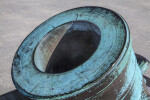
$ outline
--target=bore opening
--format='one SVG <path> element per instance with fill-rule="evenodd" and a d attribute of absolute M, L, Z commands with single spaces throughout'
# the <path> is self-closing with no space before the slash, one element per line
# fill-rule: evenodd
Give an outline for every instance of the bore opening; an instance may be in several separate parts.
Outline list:
<path fill-rule="evenodd" d="M 74 22 L 70 22 L 62 25 L 56 28 L 55 28 L 46 35 L 40 42 L 35 51 L 34 57 L 34 61 L 36 66 L 40 71 L 53 74 L 58 73 L 62 73 L 73 69 L 84 63 L 84 62 L 90 58 L 97 48 L 99 44 L 100 40 L 100 32 L 99 28 L 95 25 L 89 22 L 83 21 L 76 21 Z"/>

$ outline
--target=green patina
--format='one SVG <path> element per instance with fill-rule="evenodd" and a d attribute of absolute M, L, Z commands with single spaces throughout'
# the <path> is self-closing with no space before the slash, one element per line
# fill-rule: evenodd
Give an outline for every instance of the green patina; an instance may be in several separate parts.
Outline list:
<path fill-rule="evenodd" d="M 91 96 L 89 99 L 96 97 L 105 91 L 115 80 L 122 72 L 127 64 L 127 70 L 125 74 L 125 82 L 123 86 L 120 90 L 116 92 L 118 100 L 122 96 L 131 83 L 133 84 L 131 100 L 138 98 L 135 100 L 141 99 L 142 87 L 142 75 L 138 66 L 137 63 L 134 52 L 133 52 L 131 44 L 132 44 L 130 35 L 128 27 L 125 21 L 121 16 L 114 12 L 110 10 L 104 8 L 96 7 L 80 7 L 82 8 L 77 8 L 66 11 L 59 14 L 47 20 L 38 26 L 35 30 L 31 32 L 28 36 L 22 43 L 15 55 L 12 67 L 12 75 L 13 81 L 17 89 L 23 94 L 28 97 L 41 100 L 54 99 L 65 99 L 70 97 L 75 96 L 87 90 L 88 90 L 94 86 L 99 87 L 104 84 L 106 77 L 111 81 L 108 85 L 99 91 L 95 96 Z M 86 21 L 92 23 L 99 28 L 101 37 L 100 41 L 96 50 L 90 58 L 83 63 L 77 67 L 71 70 L 61 73 L 54 74 L 42 72 L 36 68 L 36 64 L 34 62 L 34 54 L 35 50 L 39 43 L 46 35 L 50 34 L 54 29 L 58 28 L 63 24 L 68 23 L 73 21 Z M 43 65 L 38 64 L 41 70 Z M 37 57 L 37 62 L 39 60 Z M 134 80 L 134 83 L 131 82 Z"/>

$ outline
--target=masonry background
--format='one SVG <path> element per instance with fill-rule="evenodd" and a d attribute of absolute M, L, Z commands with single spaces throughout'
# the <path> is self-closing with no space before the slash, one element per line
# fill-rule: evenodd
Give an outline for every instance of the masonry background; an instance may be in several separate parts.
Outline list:
<path fill-rule="evenodd" d="M 134 51 L 139 54 L 140 54 L 150 60 L 150 0 L 8 0 L 0 0 L 0 95 L 12 90 L 15 89 L 11 77 L 11 66 L 13 59 L 13 57 L 16 51 L 21 43 L 28 34 L 36 27 L 47 19 L 61 12 L 72 8 L 84 6 L 96 6 L 105 7 L 111 9 L 120 14 L 124 17 L 128 24 L 130 29 L 130 31 L 132 38 Z M 150 76 L 150 68 L 146 73 L 146 74 Z"/>

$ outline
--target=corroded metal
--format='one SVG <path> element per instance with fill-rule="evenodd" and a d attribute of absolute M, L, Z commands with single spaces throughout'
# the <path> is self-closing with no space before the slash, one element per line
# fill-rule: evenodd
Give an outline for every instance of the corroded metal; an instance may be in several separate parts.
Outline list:
<path fill-rule="evenodd" d="M 62 99 L 74 100 L 95 99 L 112 100 L 128 99 L 132 100 L 147 99 L 149 95 L 147 91 L 146 87 L 140 68 L 141 68 L 143 73 L 147 65 L 148 67 L 149 62 L 145 63 L 142 65 L 138 63 L 134 52 L 132 48 L 132 42 L 127 24 L 123 18 L 115 12 L 105 8 L 97 7 L 82 7 L 69 10 L 61 13 L 51 18 L 44 22 L 35 29 L 23 42 L 16 53 L 14 59 L 12 67 L 12 75 L 13 81 L 16 87 L 20 93 L 32 99 L 47 100 L 51 99 L 55 100 Z"/>

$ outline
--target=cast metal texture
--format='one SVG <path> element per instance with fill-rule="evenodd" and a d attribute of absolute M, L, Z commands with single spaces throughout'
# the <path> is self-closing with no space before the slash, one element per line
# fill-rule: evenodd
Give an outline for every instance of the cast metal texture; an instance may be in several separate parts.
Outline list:
<path fill-rule="evenodd" d="M 33 99 L 44 100 L 56 100 L 60 99 L 79 100 L 85 99 L 90 100 L 97 100 L 101 99 L 106 100 L 114 99 L 118 100 L 123 99 L 138 100 L 147 98 L 148 94 L 146 90 L 141 71 L 138 65 L 134 52 L 132 48 L 132 43 L 127 24 L 123 18 L 115 12 L 105 8 L 97 7 L 80 7 L 63 12 L 47 20 L 38 26 L 35 30 L 30 33 L 20 46 L 15 55 L 12 66 L 12 77 L 14 84 L 20 93 L 28 97 Z M 56 74 L 44 73 L 37 69 L 34 60 L 34 53 L 36 48 L 41 40 L 45 36 L 51 31 L 56 28 L 65 23 L 71 22 L 74 21 L 87 21 L 96 25 L 100 29 L 100 33 L 101 39 L 97 49 L 91 57 L 87 61 L 75 68 L 66 72 Z"/>

